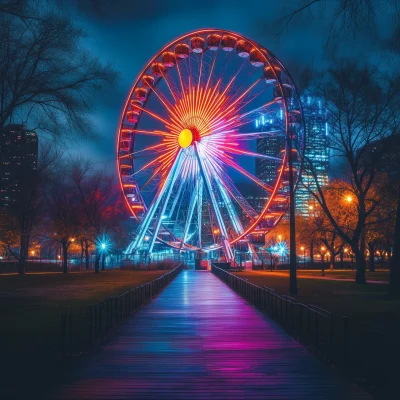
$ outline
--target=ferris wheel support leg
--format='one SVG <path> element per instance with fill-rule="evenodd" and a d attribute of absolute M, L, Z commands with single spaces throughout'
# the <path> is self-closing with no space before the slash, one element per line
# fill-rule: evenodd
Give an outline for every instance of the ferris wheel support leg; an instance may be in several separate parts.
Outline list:
<path fill-rule="evenodd" d="M 185 185 L 180 185 L 177 193 L 176 194 L 172 204 L 171 208 L 169 212 L 168 218 L 171 219 L 172 216 L 179 198 L 180 198 L 182 190 L 184 186 Z"/>
<path fill-rule="evenodd" d="M 259 257 L 257 253 L 254 248 L 254 245 L 249 242 L 248 244 L 249 250 L 249 251 L 252 255 L 252 258 L 257 261 L 259 261 Z"/>
<path fill-rule="evenodd" d="M 168 175 L 167 179 L 158 196 L 155 200 L 151 205 L 149 209 L 148 213 L 140 226 L 138 234 L 133 243 L 130 247 L 131 252 L 136 250 L 143 241 L 145 235 L 147 231 L 154 216 L 155 212 L 159 205 L 167 189 L 169 188 L 171 179 L 175 175 L 178 168 L 178 164 L 180 164 L 180 160 L 181 152 L 179 152 L 172 168 Z"/>
<path fill-rule="evenodd" d="M 150 243 L 149 248 L 149 252 L 150 258 L 161 224 L 163 215 L 165 211 L 166 207 L 171 195 L 173 187 L 179 174 L 181 168 L 180 153 L 179 154 L 165 184 L 168 187 L 165 191 L 166 195 L 160 210 L 159 217 L 156 222 L 156 226 L 153 232 Z"/>
<path fill-rule="evenodd" d="M 224 201 L 227 206 L 227 210 L 234 227 L 235 230 L 237 234 L 241 234 L 244 230 L 242 225 L 239 219 L 235 209 L 229 196 L 219 176 L 216 180 L 221 194 Z"/>
<path fill-rule="evenodd" d="M 233 259 L 233 255 L 232 250 L 227 239 L 228 235 L 223 220 L 221 213 L 220 213 L 216 199 L 212 190 L 211 182 L 199 153 L 198 145 L 195 142 L 195 152 L 199 166 L 200 172 L 204 181 L 213 206 L 220 230 L 223 236 L 222 244 L 227 261 L 231 261 Z"/>
<path fill-rule="evenodd" d="M 180 248 L 180 251 L 182 251 L 183 244 L 186 242 L 190 226 L 194 211 L 197 201 L 197 195 L 199 183 L 197 180 L 196 184 L 195 189 L 192 194 L 190 202 L 188 216 L 185 225 Z"/>
<path fill-rule="evenodd" d="M 199 244 L 199 248 L 202 248 L 202 238 L 201 240 L 202 234 L 202 215 L 203 195 L 203 180 L 200 176 L 199 180 L 198 195 L 197 209 L 198 215 L 198 232 Z"/>

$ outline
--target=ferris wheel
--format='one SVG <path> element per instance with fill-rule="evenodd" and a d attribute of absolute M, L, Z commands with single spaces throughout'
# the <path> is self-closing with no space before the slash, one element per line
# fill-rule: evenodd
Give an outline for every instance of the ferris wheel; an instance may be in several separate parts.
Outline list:
<path fill-rule="evenodd" d="M 236 33 L 217 29 L 205 29 L 184 35 L 170 43 L 154 56 L 141 72 L 131 89 L 123 111 L 118 133 L 117 160 L 120 183 L 127 204 L 133 216 L 139 223 L 135 238 L 126 251 L 127 255 L 142 252 L 150 255 L 161 246 L 168 246 L 181 251 L 222 251 L 228 261 L 233 258 L 233 247 L 244 243 L 253 251 L 253 239 L 274 228 L 285 214 L 289 204 L 289 172 L 288 156 L 290 151 L 295 185 L 298 181 L 305 138 L 300 99 L 290 75 L 280 61 L 269 51 L 255 42 Z"/>

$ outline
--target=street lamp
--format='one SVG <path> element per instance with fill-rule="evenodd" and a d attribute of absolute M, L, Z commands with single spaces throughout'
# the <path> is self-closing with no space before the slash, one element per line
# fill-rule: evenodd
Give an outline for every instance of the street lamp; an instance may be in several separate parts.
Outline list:
<path fill-rule="evenodd" d="M 303 246 L 302 245 L 300 249 L 303 251 L 303 266 L 305 269 L 305 247 Z"/>
<path fill-rule="evenodd" d="M 282 236 L 280 233 L 278 236 L 278 240 L 281 241 L 282 240 Z"/>
<path fill-rule="evenodd" d="M 353 201 L 353 197 L 351 195 L 347 195 L 346 197 L 346 201 L 349 203 L 351 203 Z"/>
<path fill-rule="evenodd" d="M 324 269 L 324 264 L 325 258 L 324 260 L 325 254 L 325 250 L 327 249 L 323 246 L 321 246 L 321 254 L 322 270 L 322 276 L 326 275 L 325 274 Z"/>

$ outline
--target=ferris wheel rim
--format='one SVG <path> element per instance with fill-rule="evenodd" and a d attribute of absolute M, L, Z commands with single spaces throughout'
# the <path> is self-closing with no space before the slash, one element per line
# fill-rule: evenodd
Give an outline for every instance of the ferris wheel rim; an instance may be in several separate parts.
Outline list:
<path fill-rule="evenodd" d="M 120 158 L 119 153 L 121 137 L 121 132 L 123 128 L 124 118 L 129 106 L 129 102 L 132 97 L 135 90 L 145 74 L 156 60 L 160 58 L 161 54 L 181 42 L 195 35 L 205 35 L 209 33 L 226 34 L 233 35 L 238 39 L 246 40 L 252 44 L 256 49 L 261 49 L 269 55 L 276 61 L 289 77 L 290 83 L 294 88 L 297 95 L 297 89 L 294 82 L 286 68 L 274 54 L 263 46 L 239 33 L 228 30 L 215 28 L 205 28 L 207 29 L 196 30 L 186 33 L 175 39 L 170 42 L 154 55 L 141 71 L 133 85 L 127 97 L 121 117 L 117 133 L 117 161 L 118 175 L 121 189 L 124 194 L 125 201 L 133 214 L 135 216 L 130 207 L 129 201 L 123 189 L 122 177 L 120 171 Z M 262 211 L 252 224 L 246 227 L 243 232 L 233 239 L 228 242 L 231 246 L 247 236 L 253 231 L 268 212 L 269 207 L 274 200 L 279 191 L 282 180 L 282 176 L 287 162 L 287 154 L 285 153 L 281 163 L 282 167 L 277 178 L 274 185 L 274 189 L 264 207 Z M 207 248 L 203 248 L 190 245 L 184 242 L 182 237 L 180 249 L 184 246 L 186 251 L 196 251 L 201 250 L 210 251 L 221 248 L 221 245 L 212 245 L 213 249 Z M 287 100 L 283 96 L 282 101 L 285 111 L 285 123 L 286 135 L 288 130 L 288 121 Z M 281 80 L 277 78 L 278 85 L 283 91 Z M 266 61 L 271 67 L 271 60 L 266 56 Z M 296 178 L 296 186 L 299 181 L 300 171 Z M 284 215 L 283 213 L 276 221 L 275 226 Z M 304 152 L 305 139 L 302 144 L 302 149 Z M 304 119 L 302 123 L 304 130 Z M 144 102 L 143 108 L 146 106 Z"/>

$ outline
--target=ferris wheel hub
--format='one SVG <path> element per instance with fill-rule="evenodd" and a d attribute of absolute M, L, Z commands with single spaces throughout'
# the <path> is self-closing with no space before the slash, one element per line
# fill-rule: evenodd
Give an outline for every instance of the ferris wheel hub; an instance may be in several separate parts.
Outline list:
<path fill-rule="evenodd" d="M 178 137 L 178 142 L 181 148 L 186 148 L 190 146 L 193 142 L 194 136 L 191 130 L 186 128 L 185 127 L 180 133 Z"/>

